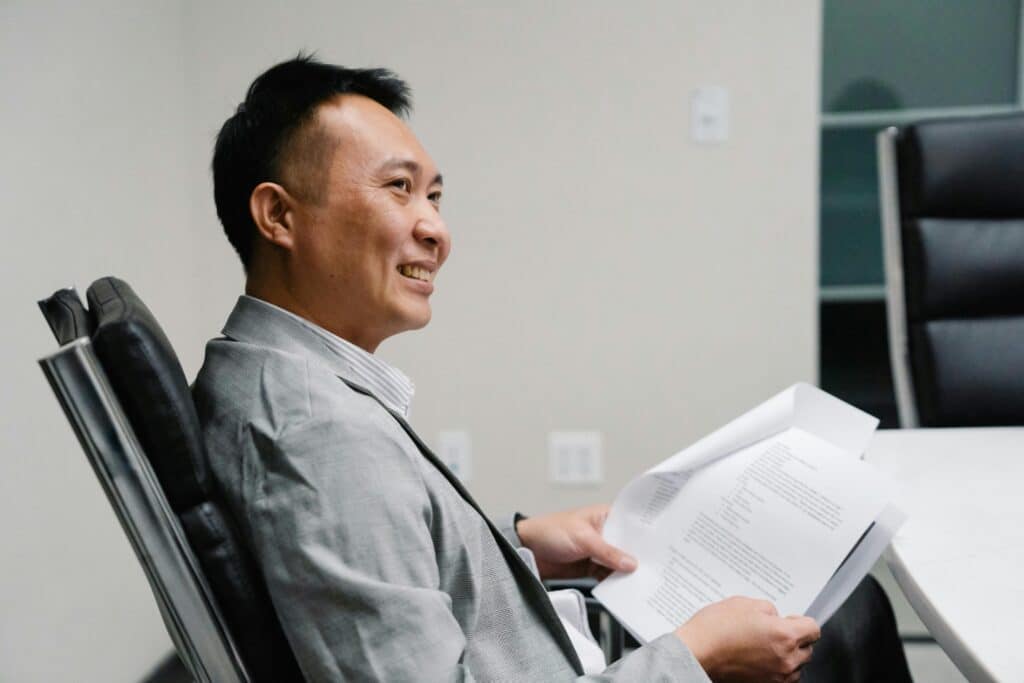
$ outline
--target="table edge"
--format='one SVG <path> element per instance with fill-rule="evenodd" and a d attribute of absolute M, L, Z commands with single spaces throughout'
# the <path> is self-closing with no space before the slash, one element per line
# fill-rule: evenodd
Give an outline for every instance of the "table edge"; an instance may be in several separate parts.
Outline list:
<path fill-rule="evenodd" d="M 969 681 L 983 683 L 1000 683 L 989 669 L 985 667 L 978 656 L 970 649 L 957 632 L 927 596 L 915 580 L 901 558 L 895 540 L 887 550 L 884 556 L 891 573 L 913 609 L 934 639 L 954 664 Z"/>

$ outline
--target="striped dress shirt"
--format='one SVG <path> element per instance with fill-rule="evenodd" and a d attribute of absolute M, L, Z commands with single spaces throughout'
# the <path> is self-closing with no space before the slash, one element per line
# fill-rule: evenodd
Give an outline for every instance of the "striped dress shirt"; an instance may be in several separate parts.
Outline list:
<path fill-rule="evenodd" d="M 300 323 L 324 342 L 330 353 L 338 357 L 349 369 L 353 378 L 378 397 L 390 408 L 408 419 L 415 390 L 415 386 L 408 376 L 367 351 L 321 327 L 287 310 L 257 298 L 243 294 L 242 298 L 257 306 L 268 307 L 278 312 L 286 314 Z"/>

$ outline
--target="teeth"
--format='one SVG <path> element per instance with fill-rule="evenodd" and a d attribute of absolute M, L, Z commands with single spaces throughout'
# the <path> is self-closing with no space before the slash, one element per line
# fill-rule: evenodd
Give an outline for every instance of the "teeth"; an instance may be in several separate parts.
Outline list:
<path fill-rule="evenodd" d="M 432 278 L 432 274 L 427 270 L 418 266 L 406 265 L 402 265 L 398 267 L 398 271 L 404 276 L 427 282 L 430 282 Z"/>

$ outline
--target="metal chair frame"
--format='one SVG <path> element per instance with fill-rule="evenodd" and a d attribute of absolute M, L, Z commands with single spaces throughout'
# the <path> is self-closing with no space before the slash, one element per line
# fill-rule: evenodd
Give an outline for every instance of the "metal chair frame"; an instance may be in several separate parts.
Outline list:
<path fill-rule="evenodd" d="M 896 142 L 899 130 L 893 126 L 878 132 L 877 139 L 878 163 L 884 269 L 886 281 L 886 301 L 889 349 L 900 424 L 901 428 L 915 428 L 919 426 L 918 413 L 910 364 L 902 248 L 902 230 L 899 199 Z"/>
<path fill-rule="evenodd" d="M 66 415 L 148 579 L 167 629 L 186 668 L 198 683 L 248 683 L 250 679 L 234 645 L 208 585 L 175 514 L 171 509 L 87 337 L 82 337 L 66 344 L 53 353 L 40 359 L 39 363 Z"/>

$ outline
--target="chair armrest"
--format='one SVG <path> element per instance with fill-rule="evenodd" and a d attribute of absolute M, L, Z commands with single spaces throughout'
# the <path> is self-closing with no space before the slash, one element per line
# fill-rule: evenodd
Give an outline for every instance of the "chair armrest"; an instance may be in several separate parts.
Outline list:
<path fill-rule="evenodd" d="M 586 577 L 573 579 L 551 579 L 543 582 L 547 590 L 557 590 L 574 589 L 582 593 L 585 599 L 589 624 L 592 632 L 596 634 L 606 660 L 610 664 L 622 657 L 627 637 L 634 647 L 639 647 L 638 643 L 626 634 L 622 627 L 597 599 L 592 596 L 592 592 L 598 583 L 597 579 Z"/>

